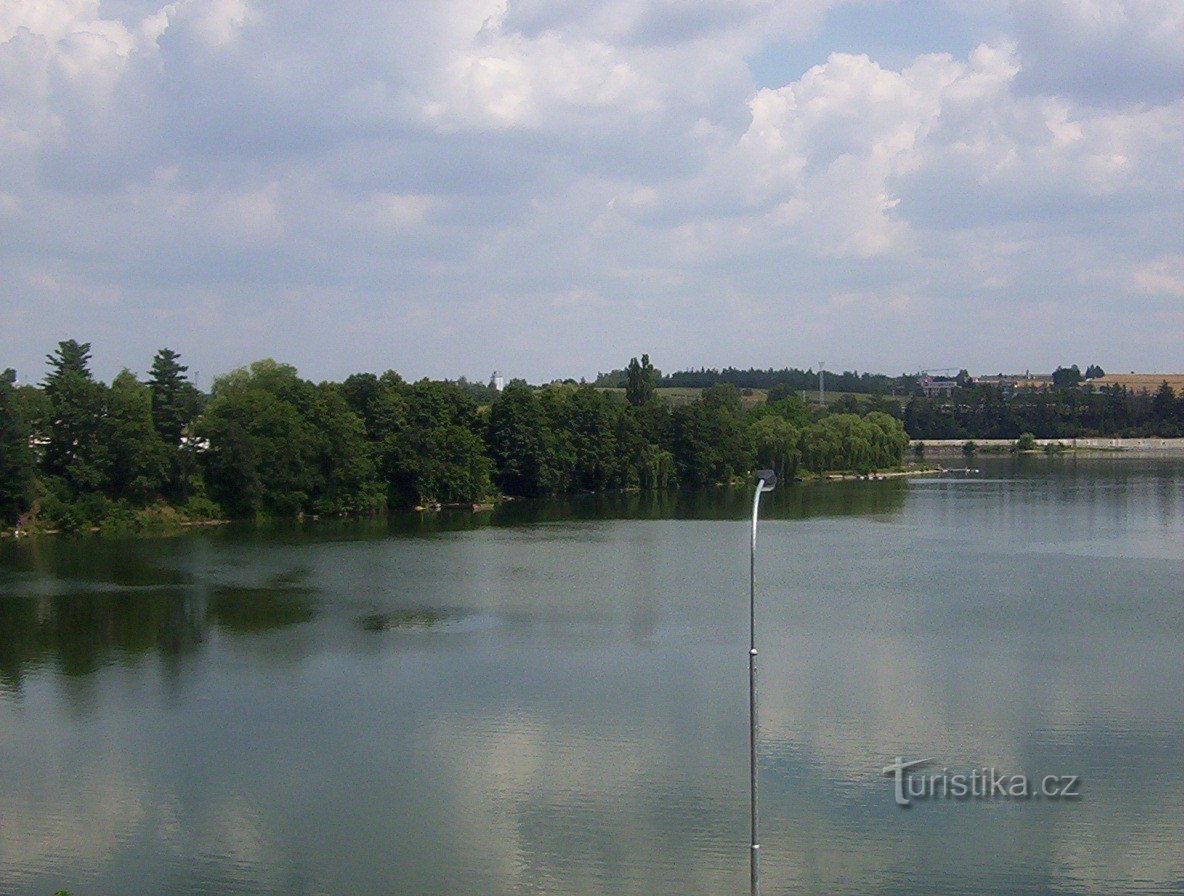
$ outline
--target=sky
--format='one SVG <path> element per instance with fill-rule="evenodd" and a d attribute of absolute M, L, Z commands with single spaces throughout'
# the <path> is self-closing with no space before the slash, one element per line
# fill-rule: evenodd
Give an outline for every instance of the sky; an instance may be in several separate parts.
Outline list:
<path fill-rule="evenodd" d="M 810 367 L 896 373 L 948 367 L 986 374 L 1099 363 L 1108 371 L 1184 371 L 1184 5 L 1177 0 L 474 0 L 174 0 L 5 0 L 0 5 L 0 365 L 33 382 L 45 375 L 44 357 L 63 338 L 92 343 L 95 373 L 107 379 L 124 367 L 143 373 L 161 346 L 179 351 L 200 383 L 264 356 L 290 363 L 314 381 L 394 368 L 405 377 L 591 378 L 646 352 L 663 371 L 707 366 Z"/>

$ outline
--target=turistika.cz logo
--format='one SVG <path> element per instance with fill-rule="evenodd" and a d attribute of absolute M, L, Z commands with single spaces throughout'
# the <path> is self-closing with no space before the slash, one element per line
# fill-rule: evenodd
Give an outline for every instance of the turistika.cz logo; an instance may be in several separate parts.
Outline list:
<path fill-rule="evenodd" d="M 1035 776 L 1002 773 L 992 767 L 976 768 L 968 772 L 950 772 L 948 768 L 932 773 L 919 770 L 935 762 L 933 758 L 907 761 L 897 755 L 893 763 L 883 768 L 883 775 L 893 777 L 895 803 L 906 808 L 915 800 L 951 799 L 955 800 L 990 799 L 1029 800 L 1033 799 L 1072 800 L 1080 798 L 1080 775 L 1053 775 Z"/>

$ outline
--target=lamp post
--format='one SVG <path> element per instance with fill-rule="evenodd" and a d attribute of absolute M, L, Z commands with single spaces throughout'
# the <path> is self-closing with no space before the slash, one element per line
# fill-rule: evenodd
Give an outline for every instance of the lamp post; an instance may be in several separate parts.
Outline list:
<path fill-rule="evenodd" d="M 774 470 L 756 470 L 756 484 L 753 501 L 750 550 L 750 638 L 749 661 L 750 783 L 750 896 L 759 896 L 758 794 L 757 783 L 757 726 L 756 703 L 756 664 L 757 652 L 755 644 L 755 576 L 757 528 L 760 499 L 761 494 L 774 490 L 777 479 Z"/>

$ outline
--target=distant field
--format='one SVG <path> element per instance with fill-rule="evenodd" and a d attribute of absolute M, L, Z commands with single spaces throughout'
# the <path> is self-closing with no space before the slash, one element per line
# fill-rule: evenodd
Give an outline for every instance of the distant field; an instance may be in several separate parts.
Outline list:
<path fill-rule="evenodd" d="M 1117 385 L 1125 388 L 1132 392 L 1143 392 L 1154 393 L 1165 381 L 1178 394 L 1184 390 L 1184 374 L 1133 374 L 1110 374 L 1088 381 L 1088 385 L 1097 388 Z"/>

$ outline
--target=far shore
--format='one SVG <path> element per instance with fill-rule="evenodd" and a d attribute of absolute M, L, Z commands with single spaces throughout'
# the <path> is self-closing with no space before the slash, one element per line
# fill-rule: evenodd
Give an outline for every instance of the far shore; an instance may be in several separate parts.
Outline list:
<path fill-rule="evenodd" d="M 1184 453 L 1184 438 L 1113 438 L 1092 437 L 1088 438 L 1035 438 L 1035 445 L 1041 450 L 1050 445 L 1058 446 L 1060 450 L 1086 452 L 1108 452 L 1140 454 L 1171 454 Z M 912 447 L 920 445 L 927 451 L 931 450 L 937 453 L 961 453 L 967 442 L 973 442 L 974 446 L 985 453 L 997 453 L 1015 448 L 1016 439 L 922 439 L 909 442 Z"/>

